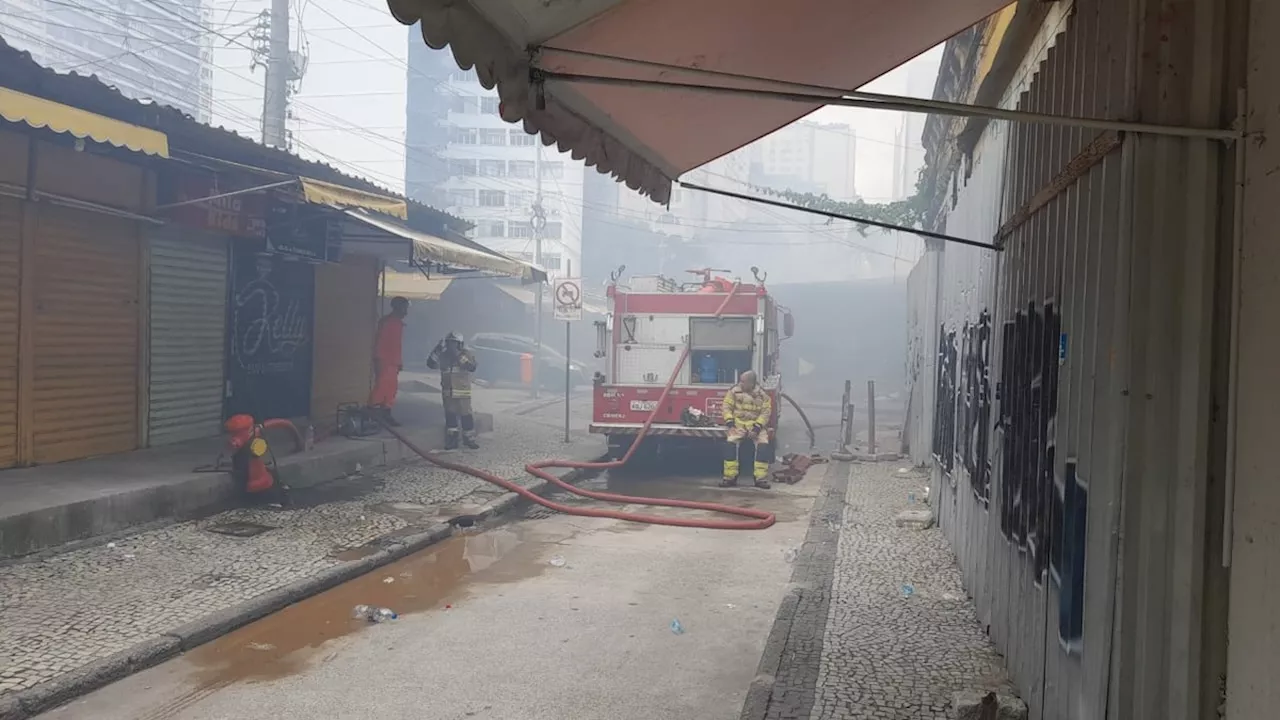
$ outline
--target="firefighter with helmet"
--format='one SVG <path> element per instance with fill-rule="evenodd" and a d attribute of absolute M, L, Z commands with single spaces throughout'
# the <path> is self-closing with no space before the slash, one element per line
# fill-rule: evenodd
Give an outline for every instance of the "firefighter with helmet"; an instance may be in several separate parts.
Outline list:
<path fill-rule="evenodd" d="M 738 382 L 724 396 L 722 408 L 722 419 L 727 428 L 723 473 L 722 488 L 736 485 L 740 469 L 738 458 L 739 448 L 744 439 L 750 439 L 755 449 L 753 471 L 754 485 L 767 490 L 770 486 L 767 477 L 773 451 L 767 426 L 772 413 L 772 402 L 769 394 L 760 388 L 755 371 L 746 371 L 740 376 Z"/>
<path fill-rule="evenodd" d="M 441 376 L 441 387 L 446 425 L 446 449 L 457 449 L 460 440 L 467 448 L 478 449 L 472 405 L 472 373 L 477 369 L 477 362 L 473 354 L 465 348 L 463 336 L 451 331 L 433 350 L 426 361 L 430 369 L 439 369 Z"/>

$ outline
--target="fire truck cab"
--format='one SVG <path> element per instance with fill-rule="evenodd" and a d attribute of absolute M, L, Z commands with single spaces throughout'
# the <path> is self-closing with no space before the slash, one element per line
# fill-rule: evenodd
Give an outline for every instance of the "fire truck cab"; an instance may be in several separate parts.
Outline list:
<path fill-rule="evenodd" d="M 792 335 L 792 317 L 777 306 L 755 268 L 756 283 L 743 283 L 712 275 L 720 270 L 688 271 L 703 277 L 698 281 L 681 284 L 662 276 L 638 276 L 621 283 L 616 276 L 607 289 L 608 313 L 604 322 L 597 322 L 597 358 L 603 358 L 605 371 L 596 375 L 594 385 L 594 409 L 590 432 L 605 435 L 615 458 L 626 452 L 651 414 L 657 413 L 647 436 L 658 450 L 675 444 L 714 443 L 726 437 L 721 414 L 722 399 L 743 372 L 754 370 L 773 402 L 773 415 L 768 426 L 776 430 L 779 415 L 780 369 L 779 356 L 781 340 Z M 673 385 L 660 407 L 659 400 L 674 374 Z"/>

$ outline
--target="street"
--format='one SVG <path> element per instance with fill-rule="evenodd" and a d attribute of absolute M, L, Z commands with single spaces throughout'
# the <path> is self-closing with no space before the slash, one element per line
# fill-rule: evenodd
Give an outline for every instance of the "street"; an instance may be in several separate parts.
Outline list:
<path fill-rule="evenodd" d="M 112 685 L 46 716 L 53 718 L 279 718 L 283 717 L 490 718 L 737 718 L 790 574 L 787 553 L 802 541 L 816 487 L 811 481 L 765 493 L 753 489 L 719 490 L 713 474 L 660 480 L 598 478 L 593 484 L 615 491 L 715 500 L 778 512 L 778 524 L 763 533 L 694 530 L 560 516 L 524 519 L 471 535 L 461 535 L 263 619 L 181 657 Z M 387 606 L 403 614 L 397 621 L 374 626 L 350 617 L 352 606 L 363 603 Z M 671 629 L 678 619 L 683 635 Z"/>

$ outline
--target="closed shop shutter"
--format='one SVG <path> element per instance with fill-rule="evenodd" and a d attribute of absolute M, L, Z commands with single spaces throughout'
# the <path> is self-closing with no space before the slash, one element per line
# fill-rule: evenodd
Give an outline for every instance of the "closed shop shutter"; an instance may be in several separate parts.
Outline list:
<path fill-rule="evenodd" d="M 313 363 L 312 419 L 319 428 L 330 428 L 335 424 L 336 408 L 341 403 L 354 402 L 363 404 L 367 402 L 372 374 L 372 351 L 378 316 L 378 293 L 380 265 L 378 259 L 357 255 L 346 255 L 341 263 L 316 266 L 316 297 L 315 351 Z"/>
<path fill-rule="evenodd" d="M 20 229 L 22 208 L 20 200 L 0 196 L 0 467 L 13 466 L 17 460 L 17 370 L 18 362 L 19 276 Z"/>
<path fill-rule="evenodd" d="M 223 412 L 228 240 L 177 225 L 168 225 L 151 236 L 149 248 L 149 378 L 148 445 L 157 446 L 219 434 Z"/>
<path fill-rule="evenodd" d="M 138 230 L 134 222 L 100 214 L 42 205 L 39 212 L 36 253 L 32 460 L 37 463 L 49 463 L 135 449 L 138 444 L 139 262 Z"/>

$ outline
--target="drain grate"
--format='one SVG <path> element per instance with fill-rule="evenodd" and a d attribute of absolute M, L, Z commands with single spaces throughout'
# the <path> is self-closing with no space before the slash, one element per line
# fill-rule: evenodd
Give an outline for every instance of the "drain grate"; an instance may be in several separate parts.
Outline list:
<path fill-rule="evenodd" d="M 206 530 L 213 533 L 234 537 L 245 538 L 253 537 L 278 528 L 262 524 L 244 521 L 231 521 L 208 526 Z"/>
<path fill-rule="evenodd" d="M 525 511 L 524 516 L 525 519 L 548 519 L 553 517 L 559 513 L 538 505 L 534 505 Z"/>

